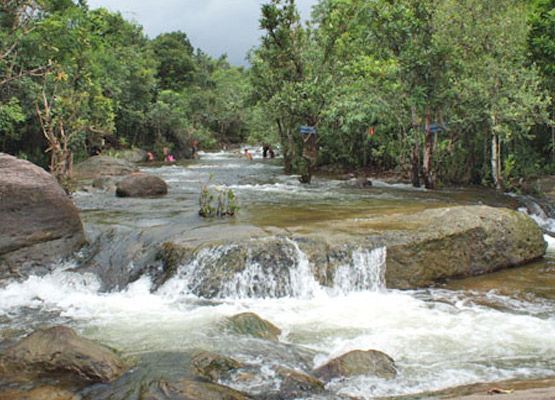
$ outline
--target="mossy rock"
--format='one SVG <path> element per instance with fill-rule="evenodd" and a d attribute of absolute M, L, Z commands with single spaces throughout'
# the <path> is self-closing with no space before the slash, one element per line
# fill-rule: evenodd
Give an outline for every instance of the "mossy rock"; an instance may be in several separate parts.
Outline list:
<path fill-rule="evenodd" d="M 126 367 L 122 360 L 111 350 L 92 341 L 77 335 L 75 331 L 70 328 L 62 326 L 56 326 L 50 328 L 42 329 L 34 332 L 16 344 L 6 349 L 0 357 L 0 373 L 16 379 L 27 377 L 51 376 L 69 383 L 93 383 L 97 382 L 106 383 L 112 382 L 119 378 L 125 371 Z"/>
<path fill-rule="evenodd" d="M 160 381 L 145 394 L 141 396 L 141 400 L 215 400 L 252 400 L 253 398 L 246 394 L 225 386 L 213 383 L 198 381 L 185 380 L 176 382 Z"/>
<path fill-rule="evenodd" d="M 229 375 L 229 373 L 242 367 L 242 364 L 232 358 L 217 354 L 205 351 L 201 351 L 193 356 L 192 364 L 196 371 L 197 375 L 210 381 L 215 382 L 224 377 Z"/>
<path fill-rule="evenodd" d="M 305 398 L 309 395 L 324 393 L 326 390 L 323 382 L 313 376 L 288 368 L 280 366 L 277 366 L 273 368 L 276 373 L 282 380 L 280 386 L 278 399 L 290 399 Z"/>
<path fill-rule="evenodd" d="M 228 318 L 226 326 L 231 332 L 242 335 L 274 341 L 278 341 L 278 338 L 281 333 L 281 330 L 270 322 L 261 318 L 256 314 L 248 312 L 238 314 Z"/>
<path fill-rule="evenodd" d="M 361 351 L 363 350 L 354 350 L 334 359 L 330 360 L 329 362 L 313 371 L 314 376 L 326 382 L 328 382 L 335 378 L 356 376 L 360 375 L 373 376 L 390 379 L 395 377 L 397 373 L 393 359 L 385 353 L 375 350 Z"/>

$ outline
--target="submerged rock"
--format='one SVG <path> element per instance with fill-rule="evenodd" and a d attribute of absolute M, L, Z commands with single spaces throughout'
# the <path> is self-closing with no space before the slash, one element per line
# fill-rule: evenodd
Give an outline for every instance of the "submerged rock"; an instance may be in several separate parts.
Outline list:
<path fill-rule="evenodd" d="M 372 376 L 389 379 L 395 377 L 397 373 L 394 363 L 394 360 L 385 353 L 375 350 L 361 351 L 363 350 L 354 350 L 334 359 L 330 360 L 329 362 L 313 371 L 313 374 L 318 378 L 328 382 L 335 378 L 355 376 L 361 375 Z"/>
<path fill-rule="evenodd" d="M 232 358 L 205 351 L 203 351 L 194 355 L 192 362 L 197 374 L 201 377 L 210 381 L 216 382 L 224 376 L 227 376 L 230 372 L 238 369 L 242 367 L 242 364 Z"/>
<path fill-rule="evenodd" d="M 73 170 L 73 180 L 85 180 L 94 179 L 100 176 L 116 176 L 127 175 L 138 171 L 139 169 L 136 165 L 124 159 L 105 156 L 94 156 L 75 166 Z"/>
<path fill-rule="evenodd" d="M 101 382 L 106 383 L 115 381 L 126 369 L 124 363 L 109 349 L 79 336 L 70 328 L 62 326 L 57 326 L 40 330 L 29 335 L 13 346 L 6 349 L 0 357 L 0 373 L 17 378 L 25 376 L 35 377 L 50 376 L 70 382 L 85 383 Z"/>
<path fill-rule="evenodd" d="M 290 399 L 305 398 L 306 396 L 325 392 L 326 390 L 323 382 L 314 377 L 289 368 L 279 366 L 273 368 L 278 376 L 282 379 L 280 386 L 279 395 L 275 397 L 284 400 Z"/>
<path fill-rule="evenodd" d="M 82 224 L 77 209 L 67 195 L 49 173 L 29 162 L 1 153 L 0 154 L 0 275 L 19 274 L 25 265 L 44 264 L 69 255 L 79 249 L 85 242 Z"/>
<path fill-rule="evenodd" d="M 235 333 L 248 336 L 270 340 L 274 341 L 278 341 L 278 337 L 281 333 L 280 329 L 268 321 L 261 318 L 256 314 L 248 312 L 235 315 L 229 318 L 226 327 Z"/>
<path fill-rule="evenodd" d="M 116 184 L 116 196 L 121 197 L 138 197 L 159 196 L 167 194 L 168 190 L 166 182 L 157 176 L 141 173 L 133 173 Z"/>
<path fill-rule="evenodd" d="M 250 400 L 253 398 L 248 395 L 222 385 L 199 381 L 192 381 L 186 380 L 174 382 L 161 381 L 156 384 L 156 387 L 152 387 L 147 394 L 141 395 L 141 400 L 205 400 Z"/>

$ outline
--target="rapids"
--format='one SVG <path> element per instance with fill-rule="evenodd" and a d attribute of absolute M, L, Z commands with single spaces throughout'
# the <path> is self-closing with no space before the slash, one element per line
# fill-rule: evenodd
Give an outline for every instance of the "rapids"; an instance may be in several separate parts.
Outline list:
<path fill-rule="evenodd" d="M 65 324 L 87 337 L 114 347 L 136 367 L 116 384 L 91 387 L 82 393 L 85 399 L 139 399 L 142 384 L 158 379 L 178 379 L 188 354 L 196 349 L 214 351 L 261 367 L 257 381 L 223 383 L 255 394 L 275 389 L 278 379 L 267 366 L 278 364 L 306 372 L 352 349 L 377 349 L 394 357 L 399 373 L 393 380 L 364 377 L 334 380 L 327 387 L 331 394 L 310 399 L 334 399 L 343 394 L 363 399 L 423 393 L 471 383 L 551 377 L 555 368 L 555 253 L 550 245 L 546 259 L 525 267 L 449 283 L 439 287 L 413 291 L 387 290 L 383 280 L 386 248 L 356 252 L 353 263 L 337 270 L 333 288 L 321 288 L 311 275 L 308 260 L 294 244 L 297 262 L 292 267 L 289 291 L 277 295 L 270 276 L 263 276 L 266 288 L 262 294 L 250 293 L 253 279 L 262 279 L 254 264 L 227 284 L 216 299 L 208 300 L 193 296 L 189 288 L 194 284 L 195 268 L 202 268 L 203 262 L 181 266 L 177 274 L 154 291 L 146 275 L 118 291 L 104 292 L 96 275 L 76 271 L 80 258 L 60 263 L 47 275 L 33 276 L 22 282 L 9 282 L 0 287 L 0 331 L 5 339 L 15 339 L 42 325 Z M 234 152 L 202 153 L 200 160 L 181 164 L 142 166 L 144 171 L 161 176 L 169 185 L 169 195 L 159 199 L 120 199 L 107 192 L 79 192 L 75 198 L 89 238 L 97 238 L 109 230 L 114 230 L 109 252 L 126 251 L 118 245 L 124 235 L 142 235 L 155 230 L 159 239 L 181 230 L 191 231 L 193 240 L 224 234 L 226 225 L 253 226 L 267 230 L 270 237 L 275 228 L 297 231 L 325 228 L 326 221 L 356 218 L 361 214 L 395 213 L 454 204 L 514 204 L 516 199 L 485 191 L 463 189 L 430 192 L 374 180 L 372 188 L 358 190 L 346 182 L 317 176 L 310 186 L 302 186 L 295 177 L 282 174 L 279 160 L 263 160 L 255 148 L 251 164 Z M 218 328 L 222 318 L 246 311 L 254 312 L 282 329 L 280 344 L 234 335 Z M 198 201 L 201 183 L 234 190 L 241 208 L 236 218 L 205 220 L 198 216 Z M 547 226 L 554 222 L 545 215 L 533 214 Z M 308 361 L 296 352 L 310 355 Z"/>

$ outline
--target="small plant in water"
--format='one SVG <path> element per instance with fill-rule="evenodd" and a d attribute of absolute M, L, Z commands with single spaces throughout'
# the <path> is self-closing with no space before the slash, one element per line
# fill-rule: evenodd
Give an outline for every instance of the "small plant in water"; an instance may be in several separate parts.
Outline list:
<path fill-rule="evenodd" d="M 199 214 L 204 217 L 225 216 L 233 216 L 238 212 L 239 208 L 236 204 L 236 197 L 234 193 L 231 189 L 221 189 L 215 186 L 211 187 L 208 186 L 214 176 L 211 173 L 207 182 L 201 185 L 201 189 L 199 201 Z"/>

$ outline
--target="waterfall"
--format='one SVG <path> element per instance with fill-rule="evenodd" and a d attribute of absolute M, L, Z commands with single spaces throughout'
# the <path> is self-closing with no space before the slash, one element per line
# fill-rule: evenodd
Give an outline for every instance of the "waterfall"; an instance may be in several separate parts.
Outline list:
<path fill-rule="evenodd" d="M 348 262 L 335 267 L 333 275 L 333 288 L 323 288 L 314 276 L 316 267 L 311 263 L 295 241 L 288 238 L 252 239 L 245 243 L 227 244 L 200 249 L 190 261 L 179 267 L 178 273 L 158 291 L 174 296 L 183 296 L 192 295 L 207 298 L 234 299 L 251 298 L 312 298 L 320 294 L 335 295 L 342 295 L 357 291 L 377 291 L 385 289 L 385 248 L 378 248 L 370 250 L 360 248 L 353 251 Z"/>
<path fill-rule="evenodd" d="M 370 250 L 360 248 L 352 252 L 351 261 L 349 264 L 344 264 L 335 269 L 333 279 L 334 284 L 333 293 L 345 294 L 357 291 L 380 291 L 385 289 L 386 251 L 386 247 L 381 247 Z"/>

